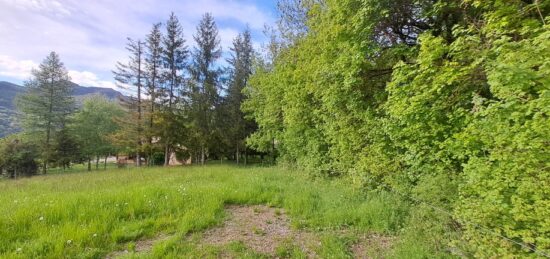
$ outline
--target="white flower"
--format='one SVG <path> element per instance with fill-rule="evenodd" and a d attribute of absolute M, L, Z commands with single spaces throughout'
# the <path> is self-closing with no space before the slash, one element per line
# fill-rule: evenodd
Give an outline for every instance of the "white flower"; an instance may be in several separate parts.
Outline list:
<path fill-rule="evenodd" d="M 41 221 L 45 220 L 44 219 L 44 217 L 42 216 L 38 219 Z"/>
<path fill-rule="evenodd" d="M 93 237 L 97 237 L 97 234 L 95 233 L 94 232 Z"/>
<path fill-rule="evenodd" d="M 72 242 L 72 240 L 67 240 L 67 244 L 70 245 Z"/>
<path fill-rule="evenodd" d="M 20 253 L 22 250 L 22 248 L 17 248 L 16 251 L 18 253 Z"/>

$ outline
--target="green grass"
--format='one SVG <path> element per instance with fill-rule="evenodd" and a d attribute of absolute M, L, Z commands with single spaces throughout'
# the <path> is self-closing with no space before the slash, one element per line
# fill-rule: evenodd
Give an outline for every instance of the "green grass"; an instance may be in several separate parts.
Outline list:
<path fill-rule="evenodd" d="M 293 227 L 318 231 L 323 240 L 318 255 L 328 258 L 350 257 L 349 243 L 328 231 L 338 229 L 349 229 L 362 232 L 377 232 L 393 235 L 401 228 L 408 211 L 408 205 L 388 193 L 375 193 L 367 194 L 353 189 L 344 181 L 311 180 L 296 172 L 287 171 L 279 168 L 239 167 L 232 165 L 210 165 L 205 167 L 138 168 L 40 176 L 14 181 L 10 180 L 0 181 L 0 256 L 7 258 L 60 258 L 64 257 L 89 258 L 101 258 L 113 251 L 128 249 L 137 239 L 152 238 L 162 233 L 171 237 L 155 244 L 151 252 L 141 255 L 130 255 L 149 258 L 174 257 L 215 257 L 227 252 L 238 257 L 264 257 L 237 243 L 220 248 L 214 247 L 199 248 L 197 243 L 187 241 L 189 237 L 223 222 L 225 204 L 265 204 L 284 209 L 291 219 Z M 291 246 L 279 248 L 278 254 L 300 257 L 301 253 Z"/>

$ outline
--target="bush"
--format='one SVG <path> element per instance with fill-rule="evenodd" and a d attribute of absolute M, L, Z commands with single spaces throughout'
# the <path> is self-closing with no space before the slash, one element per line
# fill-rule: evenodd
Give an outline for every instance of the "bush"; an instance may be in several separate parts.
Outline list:
<path fill-rule="evenodd" d="M 491 229 L 498 234 L 520 242 L 532 248 L 548 252 L 550 248 L 550 174 L 549 166 L 550 156 L 549 144 L 550 131 L 548 118 L 550 114 L 550 90 L 548 54 L 550 50 L 550 31 L 546 31 L 536 37 L 516 42 L 503 38 L 496 46 L 494 51 L 499 54 L 498 58 L 487 66 L 486 71 L 491 90 L 496 95 L 494 100 L 478 98 L 479 108 L 475 118 L 462 134 L 457 136 L 457 142 L 463 149 L 456 152 L 469 157 L 468 162 L 464 166 L 464 179 L 460 187 L 460 201 L 457 210 L 458 217 Z M 465 236 L 473 245 L 478 256 L 496 257 L 507 254 L 522 256 L 533 255 L 530 251 L 510 242 L 504 241 L 500 237 L 481 232 L 472 226 L 466 226 Z"/>
<path fill-rule="evenodd" d="M 36 146 L 29 143 L 26 143 L 18 139 L 5 139 L 0 145 L 0 172 L 10 178 L 16 178 L 22 176 L 28 176 L 35 175 L 38 170 L 38 166 L 36 159 L 38 155 Z"/>

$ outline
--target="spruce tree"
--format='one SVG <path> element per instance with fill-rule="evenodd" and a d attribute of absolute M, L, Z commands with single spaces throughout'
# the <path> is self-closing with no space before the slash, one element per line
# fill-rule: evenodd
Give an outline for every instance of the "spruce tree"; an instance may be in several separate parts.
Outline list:
<path fill-rule="evenodd" d="M 231 57 L 227 60 L 230 65 L 230 69 L 228 91 L 226 99 L 226 106 L 229 119 L 229 125 L 225 131 L 228 141 L 235 151 L 235 156 L 238 164 L 242 149 L 244 148 L 246 159 L 246 146 L 244 143 L 245 138 L 255 129 L 255 124 L 245 119 L 244 114 L 241 110 L 241 105 L 244 99 L 243 89 L 247 85 L 249 77 L 252 73 L 252 61 L 254 53 L 251 41 L 250 31 L 247 28 L 243 33 L 238 35 L 234 40 L 231 50 Z"/>
<path fill-rule="evenodd" d="M 194 86 L 192 90 L 191 96 L 193 115 L 193 120 L 192 124 L 194 128 L 195 140 L 200 148 L 200 156 L 201 164 L 204 164 L 209 145 L 212 145 L 213 139 L 215 110 L 219 103 L 219 96 L 218 89 L 220 70 L 215 67 L 215 63 L 221 56 L 222 51 L 221 49 L 217 26 L 211 14 L 206 13 L 197 27 L 197 33 L 193 36 L 197 46 L 195 47 L 192 55 L 193 59 L 190 70 Z"/>
<path fill-rule="evenodd" d="M 165 90 L 166 94 L 163 102 L 164 108 L 162 112 L 163 123 L 159 125 L 161 138 L 165 146 L 165 166 L 169 165 L 169 159 L 178 134 L 182 132 L 179 117 L 181 115 L 177 106 L 178 99 L 175 94 L 183 92 L 184 75 L 183 72 L 186 67 L 189 54 L 183 34 L 183 29 L 178 19 L 172 12 L 166 24 L 166 35 L 163 36 L 162 43 L 163 49 L 162 56 L 163 66 L 165 70 L 163 78 L 165 82 Z M 180 130 L 172 130 L 176 128 L 180 128 Z"/>
<path fill-rule="evenodd" d="M 148 162 L 150 166 L 152 162 L 153 144 L 153 140 L 155 133 L 154 123 L 157 103 L 157 98 L 162 97 L 163 92 L 161 91 L 162 81 L 162 55 L 163 51 L 162 44 L 161 23 L 157 23 L 152 26 L 151 32 L 147 35 L 145 46 L 145 64 L 146 84 L 147 94 L 149 98 L 149 116 L 147 136 L 148 140 Z"/>
<path fill-rule="evenodd" d="M 17 106 L 20 113 L 22 114 L 23 126 L 26 132 L 35 137 L 40 149 L 42 164 L 42 172 L 46 174 L 47 166 L 54 154 L 54 147 L 53 143 L 56 134 L 62 130 L 69 115 L 74 111 L 75 105 L 72 95 L 74 86 L 70 81 L 67 70 L 56 52 L 52 52 L 43 60 L 38 69 L 32 71 L 32 76 L 30 80 L 25 82 L 26 92 L 17 99 Z"/>
<path fill-rule="evenodd" d="M 143 143 L 143 125 L 142 96 L 145 79 L 144 51 L 144 42 L 128 38 L 127 49 L 129 53 L 129 61 L 125 63 L 118 62 L 116 71 L 113 71 L 117 85 L 127 91 L 131 91 L 136 96 L 121 98 L 121 102 L 129 113 L 131 119 L 119 122 L 125 130 L 125 134 L 119 134 L 122 139 L 118 139 L 118 142 L 127 143 L 130 148 L 136 154 L 136 166 L 141 166 L 141 155 Z M 131 138 L 129 141 L 123 141 L 127 138 Z"/>

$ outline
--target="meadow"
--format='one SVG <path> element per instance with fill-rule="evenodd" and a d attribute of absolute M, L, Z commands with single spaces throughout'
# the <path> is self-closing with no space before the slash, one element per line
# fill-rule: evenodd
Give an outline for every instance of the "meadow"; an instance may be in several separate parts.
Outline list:
<path fill-rule="evenodd" d="M 298 258 L 311 257 L 328 258 L 347 258 L 358 257 L 355 250 L 360 249 L 363 256 L 378 257 L 388 256 L 399 257 L 398 250 L 404 248 L 399 236 L 411 205 L 396 196 L 383 192 L 366 192 L 352 187 L 350 183 L 344 180 L 311 179 L 298 172 L 277 167 L 241 167 L 234 165 L 199 166 L 155 168 L 109 169 L 105 171 L 83 172 L 53 174 L 17 180 L 0 181 L 0 257 L 7 258 L 101 258 L 109 257 L 148 258 L 217 258 L 221 257 L 248 258 Z M 201 242 L 204 231 L 221 226 L 228 216 L 227 206 L 242 206 L 265 205 L 287 215 L 292 229 L 306 232 L 315 240 L 312 254 L 307 254 L 291 242 L 282 242 L 273 254 L 262 254 L 247 247 L 246 243 L 236 241 L 223 245 L 211 245 Z M 373 239 L 382 238 L 388 242 L 381 250 Z M 416 256 L 412 247 L 405 253 L 408 258 Z M 150 243 L 146 249 L 138 249 L 139 244 L 144 241 Z M 264 234 L 257 230 L 260 240 Z"/>

